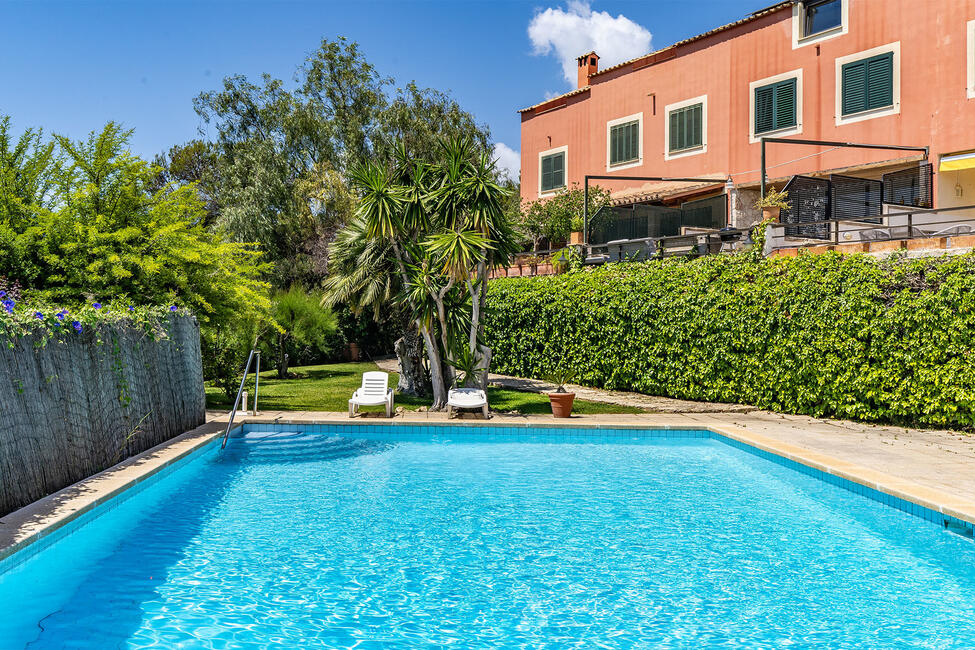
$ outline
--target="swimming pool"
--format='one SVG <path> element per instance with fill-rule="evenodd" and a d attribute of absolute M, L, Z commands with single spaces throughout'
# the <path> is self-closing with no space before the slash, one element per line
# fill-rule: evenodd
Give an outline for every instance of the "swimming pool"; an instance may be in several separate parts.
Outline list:
<path fill-rule="evenodd" d="M 222 452 L 213 444 L 86 518 L 90 520 L 27 559 L 9 558 L 0 565 L 0 648 L 292 647 L 360 648 L 489 647 L 972 647 L 975 643 L 975 543 L 934 523 L 891 508 L 704 431 L 535 431 L 464 427 L 290 426 L 248 425 Z"/>

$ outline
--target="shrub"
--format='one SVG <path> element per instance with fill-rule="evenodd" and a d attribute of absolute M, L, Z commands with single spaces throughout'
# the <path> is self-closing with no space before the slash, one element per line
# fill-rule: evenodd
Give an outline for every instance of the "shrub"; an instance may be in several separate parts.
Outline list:
<path fill-rule="evenodd" d="M 574 370 L 581 384 L 687 399 L 744 403 L 782 412 L 923 425 L 972 427 L 975 415 L 975 255 L 907 260 L 897 256 L 882 261 L 863 255 L 846 256 L 832 253 L 771 260 L 745 255 L 615 264 L 555 276 L 499 279 L 490 283 L 485 339 L 492 348 L 496 371 L 521 376 L 544 376 L 564 365 Z"/>

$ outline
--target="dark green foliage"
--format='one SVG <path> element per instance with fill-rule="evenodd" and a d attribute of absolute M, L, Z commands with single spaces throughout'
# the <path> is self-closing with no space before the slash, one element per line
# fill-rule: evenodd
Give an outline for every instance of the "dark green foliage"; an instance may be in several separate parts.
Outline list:
<path fill-rule="evenodd" d="M 610 265 L 558 276 L 491 281 L 485 339 L 493 348 L 496 371 L 521 376 L 544 376 L 563 366 L 573 369 L 582 384 L 686 399 L 745 403 L 776 411 L 933 426 L 971 427 L 975 422 L 975 255 L 909 260 L 896 257 L 885 260 L 829 253 L 776 260 L 756 260 L 748 255 Z"/>

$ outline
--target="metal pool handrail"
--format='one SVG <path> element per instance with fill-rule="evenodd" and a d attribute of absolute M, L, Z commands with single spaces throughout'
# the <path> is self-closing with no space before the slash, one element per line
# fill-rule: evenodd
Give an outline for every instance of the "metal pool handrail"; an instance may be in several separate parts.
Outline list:
<path fill-rule="evenodd" d="M 234 403 L 230 412 L 229 420 L 221 446 L 221 449 L 225 448 L 242 395 L 247 376 L 250 371 L 252 361 L 256 355 L 255 391 L 254 400 L 254 412 L 256 413 L 257 409 L 257 405 L 260 365 L 260 351 L 252 349 L 249 354 L 241 382 Z"/>

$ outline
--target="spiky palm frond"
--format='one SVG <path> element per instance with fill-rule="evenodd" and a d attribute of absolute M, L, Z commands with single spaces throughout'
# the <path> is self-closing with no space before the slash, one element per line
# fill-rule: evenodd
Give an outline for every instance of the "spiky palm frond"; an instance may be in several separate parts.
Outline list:
<path fill-rule="evenodd" d="M 391 240 L 402 234 L 403 225 L 401 215 L 405 194 L 404 187 L 396 183 L 391 172 L 381 165 L 371 161 L 367 161 L 354 166 L 350 171 L 351 184 L 361 193 L 361 198 L 356 214 L 365 224 L 367 237 Z"/>

